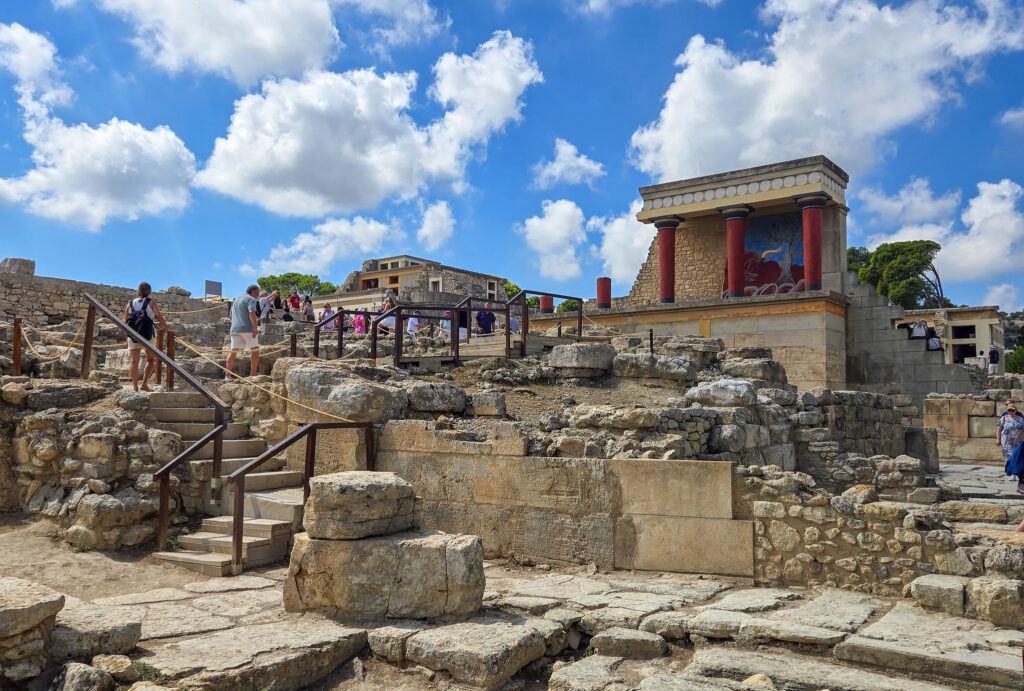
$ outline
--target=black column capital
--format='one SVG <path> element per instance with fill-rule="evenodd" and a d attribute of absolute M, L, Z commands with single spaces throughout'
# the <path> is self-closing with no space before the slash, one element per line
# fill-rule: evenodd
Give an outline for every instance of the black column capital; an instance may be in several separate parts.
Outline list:
<path fill-rule="evenodd" d="M 725 220 L 730 220 L 740 218 L 747 218 L 750 213 L 754 210 L 753 207 L 747 204 L 739 204 L 722 207 L 718 207 L 716 210 L 720 212 Z"/>
<path fill-rule="evenodd" d="M 793 199 L 801 209 L 812 208 L 823 208 L 833 198 L 825 192 L 816 192 L 794 196 Z"/>
<path fill-rule="evenodd" d="M 668 228 L 673 229 L 677 228 L 684 220 L 682 217 L 676 216 L 668 216 L 654 219 L 654 226 L 659 230 Z"/>

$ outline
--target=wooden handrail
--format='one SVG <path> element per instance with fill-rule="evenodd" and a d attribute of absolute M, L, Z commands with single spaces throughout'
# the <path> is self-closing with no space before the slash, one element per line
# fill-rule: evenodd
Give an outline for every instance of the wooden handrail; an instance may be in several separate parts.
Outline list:
<path fill-rule="evenodd" d="M 228 475 L 226 479 L 234 485 L 234 503 L 232 527 L 232 569 L 237 573 L 241 573 L 244 526 L 244 497 L 246 476 L 269 459 L 277 455 L 301 439 L 306 438 L 305 461 L 303 475 L 303 503 L 308 499 L 310 479 L 314 474 L 316 434 L 319 429 L 343 429 L 347 428 L 364 429 L 365 435 L 367 469 L 373 471 L 376 467 L 376 448 L 373 422 L 313 422 L 305 425 L 257 457 Z"/>
<path fill-rule="evenodd" d="M 159 481 L 158 546 L 163 550 L 166 546 L 168 534 L 169 512 L 170 473 L 179 465 L 190 458 L 202 448 L 211 441 L 219 442 L 226 428 L 226 424 L 221 423 L 178 455 L 153 474 L 154 479 Z"/>
<path fill-rule="evenodd" d="M 525 357 L 526 353 L 526 341 L 528 333 L 529 321 L 529 310 L 526 300 L 526 295 L 533 295 L 557 298 L 565 300 L 572 300 L 576 301 L 578 306 L 577 313 L 577 329 L 576 340 L 578 343 L 583 341 L 583 299 L 580 297 L 555 294 L 549 292 L 535 291 L 526 289 L 522 289 L 507 302 L 511 303 L 517 301 L 522 305 L 523 315 L 523 320 L 521 326 L 521 332 L 522 336 L 520 345 L 521 351 L 521 356 Z"/>

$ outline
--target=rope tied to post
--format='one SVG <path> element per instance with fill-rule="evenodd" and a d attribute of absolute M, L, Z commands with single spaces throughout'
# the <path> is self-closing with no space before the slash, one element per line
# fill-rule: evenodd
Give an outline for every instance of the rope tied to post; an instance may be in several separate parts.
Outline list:
<path fill-rule="evenodd" d="M 23 337 L 29 349 L 42 361 L 53 361 L 62 357 L 66 354 L 77 344 L 79 336 L 82 334 L 87 320 L 83 319 L 81 324 L 71 342 L 63 341 L 68 344 L 60 353 L 54 356 L 48 356 L 44 355 L 37 350 L 27 335 L 23 333 Z M 40 332 L 27 324 L 21 325 L 46 338 L 49 335 Z M 62 340 L 54 338 L 54 340 Z"/>

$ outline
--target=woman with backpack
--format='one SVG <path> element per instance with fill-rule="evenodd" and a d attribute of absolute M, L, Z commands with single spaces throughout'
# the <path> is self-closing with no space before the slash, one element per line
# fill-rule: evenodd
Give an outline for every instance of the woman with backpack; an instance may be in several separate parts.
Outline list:
<path fill-rule="evenodd" d="M 155 340 L 155 327 L 154 320 L 159 321 L 169 336 L 174 334 L 161 313 L 156 302 L 150 297 L 152 290 L 150 284 L 142 281 L 137 288 L 137 297 L 131 300 L 126 307 L 124 317 L 126 324 L 151 343 Z M 140 390 L 138 375 L 140 352 L 144 347 L 130 337 L 126 340 L 130 351 L 130 376 L 134 390 Z M 148 381 L 155 369 L 157 357 L 147 350 L 146 355 L 146 362 L 141 387 L 142 391 L 150 391 Z"/>

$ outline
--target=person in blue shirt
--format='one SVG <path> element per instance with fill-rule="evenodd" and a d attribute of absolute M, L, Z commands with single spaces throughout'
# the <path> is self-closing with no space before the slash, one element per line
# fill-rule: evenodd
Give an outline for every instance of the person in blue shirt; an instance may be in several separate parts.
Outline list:
<path fill-rule="evenodd" d="M 477 327 L 476 331 L 478 335 L 492 335 L 494 332 L 494 327 L 496 322 L 496 318 L 492 311 L 492 303 L 486 303 L 484 310 L 479 311 L 475 316 L 475 320 Z"/>

